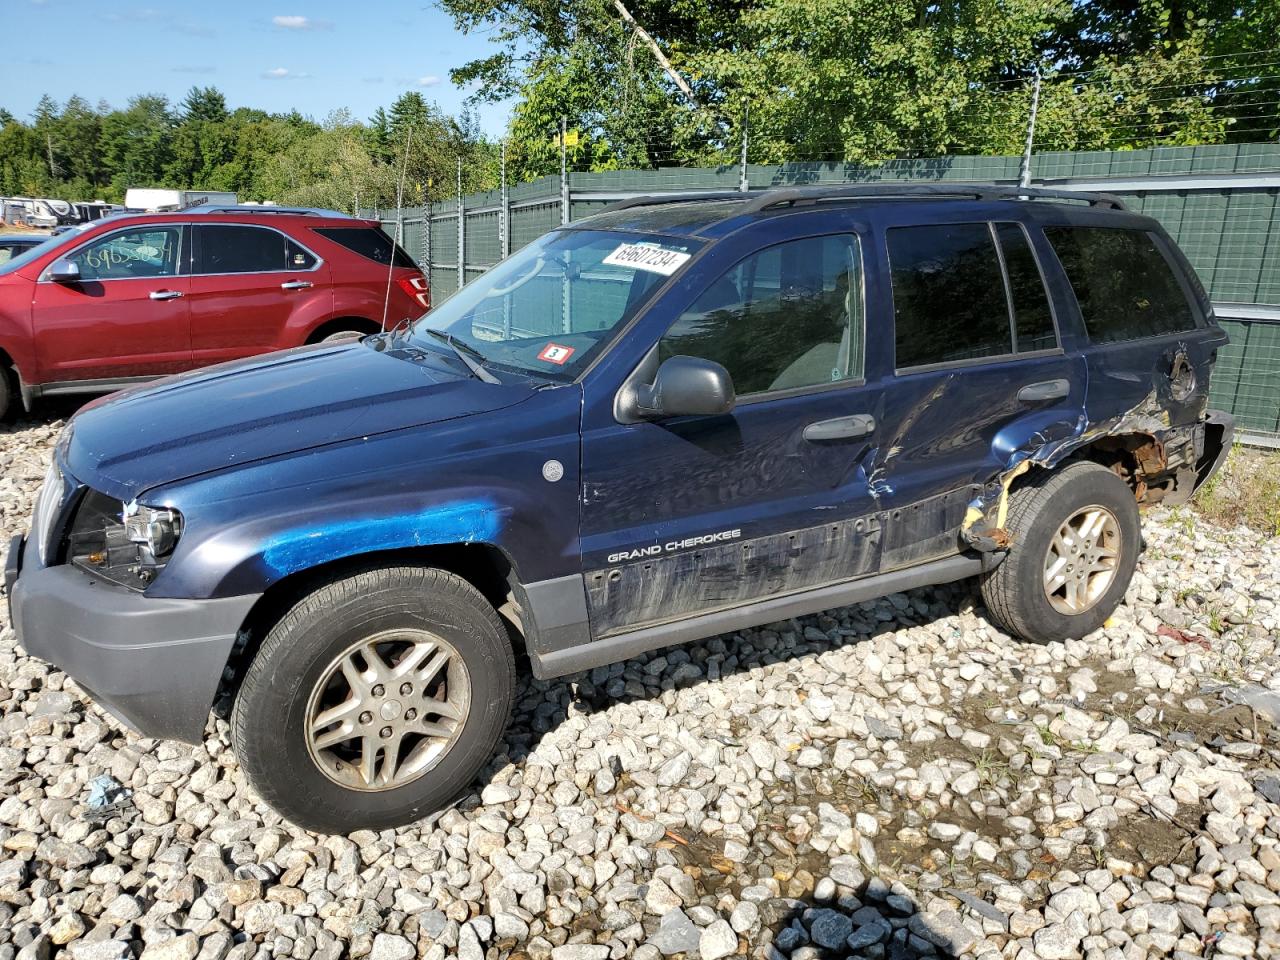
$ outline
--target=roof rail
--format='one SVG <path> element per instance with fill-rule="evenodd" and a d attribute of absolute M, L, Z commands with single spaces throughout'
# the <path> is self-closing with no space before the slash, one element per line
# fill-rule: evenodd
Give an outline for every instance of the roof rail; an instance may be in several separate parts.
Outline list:
<path fill-rule="evenodd" d="M 750 195 L 739 191 L 705 191 L 701 192 L 677 192 L 661 193 L 632 197 L 610 204 L 601 212 L 614 212 L 636 207 L 682 202 L 707 201 L 742 200 L 747 199 Z"/>
<path fill-rule="evenodd" d="M 764 210 L 780 205 L 843 199 L 963 199 L 986 200 L 1050 199 L 1077 201 L 1118 210 L 1126 209 L 1123 202 L 1113 195 L 1056 189 L 979 183 L 974 184 L 960 183 L 950 184 L 875 183 L 820 186 L 786 187 L 764 191 L 750 200 L 741 212 L 745 214 Z"/>
<path fill-rule="evenodd" d="M 334 210 L 322 208 L 285 207 L 272 205 L 230 204 L 199 204 L 184 208 L 180 212 L 190 214 L 212 213 L 217 214 L 270 214 L 314 216 L 339 219 L 354 219 L 348 214 Z"/>
<path fill-rule="evenodd" d="M 634 197 L 609 205 L 604 212 L 613 212 L 637 207 L 682 202 L 735 200 L 746 201 L 746 205 L 738 212 L 743 214 L 757 212 L 783 205 L 846 199 L 949 199 L 994 200 L 1043 199 L 1075 201 L 1117 210 L 1127 209 L 1120 198 L 1110 194 L 1038 187 L 1027 187 L 989 183 L 880 183 L 840 184 L 774 188 L 750 193 L 724 191 L 663 193 Z"/>

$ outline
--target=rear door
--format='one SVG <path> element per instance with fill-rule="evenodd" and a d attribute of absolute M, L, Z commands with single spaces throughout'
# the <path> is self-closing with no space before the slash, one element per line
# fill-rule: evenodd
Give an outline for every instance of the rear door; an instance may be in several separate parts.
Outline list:
<path fill-rule="evenodd" d="M 112 231 L 89 240 L 66 255 L 80 269 L 80 282 L 68 283 L 37 280 L 33 302 L 33 324 L 41 384 L 93 380 L 107 385 L 130 378 L 159 376 L 187 369 L 191 360 L 187 297 L 190 281 L 183 268 L 186 232 L 179 223 L 145 223 Z"/>
<path fill-rule="evenodd" d="M 286 329 L 305 327 L 312 318 L 328 317 L 333 304 L 326 266 L 318 256 L 282 232 L 266 226 L 198 222 L 193 225 L 194 249 L 190 302 L 192 355 L 197 366 L 258 354 L 294 343 Z"/>
<path fill-rule="evenodd" d="M 1208 383 L 1214 352 L 1227 342 L 1222 329 L 1208 323 L 1209 301 L 1189 265 L 1159 228 L 1142 229 L 1141 225 L 1116 226 L 1109 222 L 1045 226 L 1044 233 L 1064 271 L 1077 304 L 1087 341 L 1083 349 L 1089 376 L 1087 412 L 1092 425 L 1107 425 L 1129 416 L 1139 430 L 1196 423 L 1206 406 Z"/>
<path fill-rule="evenodd" d="M 913 219 L 911 210 L 899 208 L 882 235 L 889 287 L 882 309 L 893 318 L 878 361 L 892 371 L 885 389 L 871 482 L 886 512 L 882 569 L 888 571 L 954 553 L 959 548 L 967 509 L 998 476 L 1040 446 L 1073 436 L 1080 428 L 1085 395 L 1084 362 L 1062 342 L 1055 307 L 1047 292 L 1038 252 L 1027 229 L 1019 222 L 979 219 L 951 223 Z"/>

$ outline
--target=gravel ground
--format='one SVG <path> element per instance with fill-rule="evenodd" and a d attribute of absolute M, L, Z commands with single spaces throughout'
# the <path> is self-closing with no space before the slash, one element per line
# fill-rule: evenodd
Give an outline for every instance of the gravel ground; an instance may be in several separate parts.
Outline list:
<path fill-rule="evenodd" d="M 1279 540 L 1211 526 L 1188 511 L 1161 511 L 1147 517 L 1148 546 L 1127 600 L 1105 629 L 1083 641 L 1043 647 L 1014 642 L 986 621 L 971 584 L 919 591 L 708 641 L 552 683 L 525 683 L 504 750 L 457 808 L 408 829 L 324 837 L 295 830 L 250 795 L 217 720 L 199 748 L 147 740 L 122 732 L 61 673 L 22 654 L 0 610 L 0 960 L 41 960 L 60 950 L 75 960 L 299 958 L 600 960 L 625 957 L 905 957 L 931 954 L 1023 958 L 1280 955 L 1280 744 L 1269 718 L 1280 716 Z M 44 421 L 0 431 L 0 534 L 23 530 L 59 423 Z M 88 804 L 92 781 L 105 774 L 123 786 L 100 811 Z"/>

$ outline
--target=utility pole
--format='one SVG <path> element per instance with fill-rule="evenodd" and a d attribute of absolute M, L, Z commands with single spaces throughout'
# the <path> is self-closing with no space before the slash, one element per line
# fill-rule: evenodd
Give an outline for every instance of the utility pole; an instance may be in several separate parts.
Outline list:
<path fill-rule="evenodd" d="M 567 157 L 567 118 L 562 116 L 560 123 L 560 180 L 561 202 L 561 225 L 567 225 L 570 221 L 570 196 L 568 180 Z"/>
<path fill-rule="evenodd" d="M 428 177 L 427 184 L 424 191 L 423 220 L 423 235 L 425 272 L 429 286 L 433 278 L 432 271 L 432 232 L 433 228 L 432 213 L 432 197 L 431 192 L 432 178 Z"/>
<path fill-rule="evenodd" d="M 457 192 L 457 285 L 459 292 L 466 283 L 465 268 L 465 228 L 464 205 L 462 189 L 462 159 L 460 154 L 457 158 L 457 176 L 456 180 Z"/>
<path fill-rule="evenodd" d="M 1031 107 L 1028 122 L 1026 140 L 1019 175 L 1019 187 L 1029 187 L 1031 179 L 1031 161 L 1041 88 L 1041 75 L 1039 65 L 1035 68 Z"/>
<path fill-rule="evenodd" d="M 500 193 L 499 230 L 501 246 L 500 251 L 501 258 L 505 259 L 510 254 L 510 212 L 508 187 L 506 174 L 507 142 L 504 138 L 501 144 L 500 163 Z"/>
<path fill-rule="evenodd" d="M 748 105 L 744 103 L 743 107 L 742 122 L 739 190 L 744 193 L 749 192 L 748 165 L 748 129 L 749 109 Z"/>
<path fill-rule="evenodd" d="M 510 254 L 510 207 L 506 172 L 507 142 L 504 138 L 501 144 L 500 165 L 500 185 L 499 232 L 501 244 L 501 258 L 505 260 Z M 512 333 L 511 297 L 509 293 L 503 296 L 503 340 L 511 340 Z"/>

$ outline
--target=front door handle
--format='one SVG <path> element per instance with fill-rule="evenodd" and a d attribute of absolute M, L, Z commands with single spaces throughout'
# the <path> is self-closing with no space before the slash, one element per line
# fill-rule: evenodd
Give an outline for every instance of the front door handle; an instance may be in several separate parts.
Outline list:
<path fill-rule="evenodd" d="M 289 281 L 281 284 L 281 289 L 286 290 L 307 289 L 313 286 L 312 282 L 308 281 Z"/>
<path fill-rule="evenodd" d="M 150 291 L 149 298 L 154 301 L 165 301 L 180 298 L 184 295 L 181 291 L 167 290 Z"/>
<path fill-rule="evenodd" d="M 1016 395 L 1019 400 L 1025 402 L 1034 402 L 1064 398 L 1070 394 L 1070 385 L 1068 379 L 1054 379 L 1030 384 L 1021 388 Z"/>
<path fill-rule="evenodd" d="M 868 435 L 876 429 L 876 419 L 870 414 L 858 414 L 815 422 L 805 427 L 803 433 L 804 439 L 815 442 L 856 438 Z"/>

